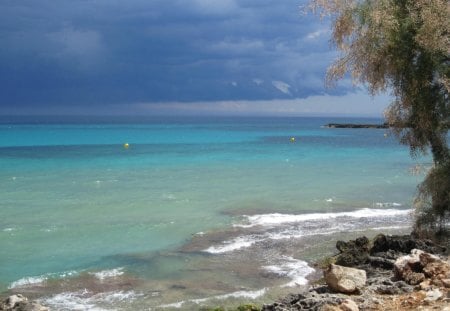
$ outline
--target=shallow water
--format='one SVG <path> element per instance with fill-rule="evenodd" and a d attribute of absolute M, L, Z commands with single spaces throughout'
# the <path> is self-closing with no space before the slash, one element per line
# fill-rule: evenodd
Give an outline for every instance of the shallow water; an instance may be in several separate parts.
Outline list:
<path fill-rule="evenodd" d="M 414 176 L 408 170 L 417 163 L 410 159 L 408 151 L 380 129 L 327 129 L 320 126 L 329 122 L 381 122 L 377 120 L 344 120 L 316 118 L 153 119 L 145 123 L 109 124 L 0 124 L 0 195 L 0 244 L 4 251 L 0 255 L 0 291 L 26 292 L 59 310 L 108 309 L 188 308 L 202 304 L 217 304 L 231 300 L 237 301 L 258 297 L 263 301 L 290 289 L 284 285 L 301 286 L 312 269 L 306 264 L 324 253 L 332 251 L 332 240 L 339 236 L 354 236 L 364 233 L 408 231 L 411 223 L 409 212 L 416 186 L 423 176 Z M 131 146 L 127 149 L 123 147 L 125 141 Z"/>

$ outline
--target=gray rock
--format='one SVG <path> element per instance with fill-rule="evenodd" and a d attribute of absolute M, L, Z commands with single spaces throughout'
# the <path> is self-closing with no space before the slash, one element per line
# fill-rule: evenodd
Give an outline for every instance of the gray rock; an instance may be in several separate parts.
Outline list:
<path fill-rule="evenodd" d="M 366 277 L 366 272 L 363 270 L 352 268 L 345 267 L 337 265 L 331 264 L 328 269 L 324 271 L 325 280 L 328 286 L 334 291 L 341 293 L 349 294 L 354 293 L 358 293 L 365 286 L 367 278 Z"/>
<path fill-rule="evenodd" d="M 369 255 L 369 245 L 370 243 L 367 237 L 363 236 L 358 238 L 355 240 L 351 240 L 347 242 L 339 241 L 336 244 L 336 248 L 341 252 L 336 257 L 336 264 L 341 266 L 352 267 L 364 264 L 368 261 Z"/>
<path fill-rule="evenodd" d="M 424 301 L 431 302 L 437 301 L 438 300 L 443 297 L 443 293 L 438 289 L 433 289 L 435 290 L 428 291 L 426 294 L 426 298 L 425 296 Z"/>
<path fill-rule="evenodd" d="M 397 235 L 389 236 L 382 234 L 380 234 L 375 237 L 373 241 L 373 245 L 370 251 L 371 255 L 373 255 L 376 253 L 385 253 L 390 251 L 392 256 L 391 259 L 400 254 L 406 254 L 410 253 L 414 249 L 419 249 L 424 251 L 428 253 L 436 254 L 445 252 L 446 248 L 436 244 L 429 240 L 416 239 L 409 235 L 399 236 Z"/>

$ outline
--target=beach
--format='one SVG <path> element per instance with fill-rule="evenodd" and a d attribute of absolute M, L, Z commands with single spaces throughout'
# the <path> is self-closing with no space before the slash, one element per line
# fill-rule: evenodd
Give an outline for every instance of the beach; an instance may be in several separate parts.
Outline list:
<path fill-rule="evenodd" d="M 317 273 L 311 263 L 333 253 L 336 240 L 380 233 L 405 233 L 411 231 L 412 219 L 411 209 L 413 195 L 423 175 L 412 174 L 411 170 L 418 162 L 410 159 L 408 149 L 401 145 L 383 129 L 345 129 L 323 128 L 326 123 L 382 123 L 376 119 L 302 118 L 171 118 L 110 123 L 100 122 L 76 123 L 0 124 L 0 157 L 3 168 L 0 173 L 1 204 L 0 239 L 5 250 L 0 256 L 0 290 L 4 296 L 14 293 L 22 293 L 56 310 L 104 310 L 193 309 L 205 305 L 238 304 L 250 300 L 264 304 L 292 291 L 299 292 Z M 420 159 L 420 164 L 428 165 L 429 159 Z"/>

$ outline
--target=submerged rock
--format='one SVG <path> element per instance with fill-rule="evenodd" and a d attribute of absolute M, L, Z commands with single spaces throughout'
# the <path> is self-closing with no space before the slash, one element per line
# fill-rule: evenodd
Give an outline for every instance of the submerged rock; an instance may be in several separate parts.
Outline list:
<path fill-rule="evenodd" d="M 357 293 L 365 286 L 367 278 L 366 277 L 366 272 L 363 270 L 352 268 L 345 267 L 337 265 L 331 264 L 328 269 L 324 271 L 325 280 L 328 286 L 333 290 L 340 293 L 344 293 L 348 294 Z"/>

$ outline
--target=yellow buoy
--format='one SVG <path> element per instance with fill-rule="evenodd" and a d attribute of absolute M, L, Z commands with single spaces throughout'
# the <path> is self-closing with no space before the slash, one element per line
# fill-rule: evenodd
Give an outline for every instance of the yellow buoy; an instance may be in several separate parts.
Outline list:
<path fill-rule="evenodd" d="M 128 143 L 124 143 L 123 146 L 126 150 L 127 149 L 129 148 L 129 144 Z"/>
<path fill-rule="evenodd" d="M 295 137 L 292 137 L 290 138 L 290 142 L 293 142 L 291 143 L 295 142 L 296 138 L 295 140 Z"/>

